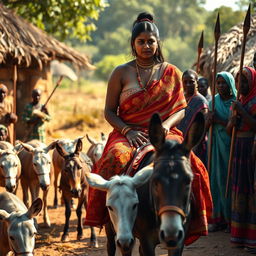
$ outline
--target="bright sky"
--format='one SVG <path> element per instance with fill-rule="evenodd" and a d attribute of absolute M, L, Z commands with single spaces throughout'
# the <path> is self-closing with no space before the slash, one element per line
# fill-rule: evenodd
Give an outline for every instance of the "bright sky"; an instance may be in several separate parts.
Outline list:
<path fill-rule="evenodd" d="M 206 4 L 203 6 L 208 10 L 213 10 L 221 6 L 226 6 L 230 7 L 234 9 L 238 9 L 235 3 L 237 1 L 235 0 L 223 0 L 225 1 L 221 0 L 206 0 Z"/>

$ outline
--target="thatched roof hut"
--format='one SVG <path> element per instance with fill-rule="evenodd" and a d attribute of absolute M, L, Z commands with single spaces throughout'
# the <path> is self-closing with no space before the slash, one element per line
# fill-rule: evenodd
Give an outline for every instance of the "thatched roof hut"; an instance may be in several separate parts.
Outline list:
<path fill-rule="evenodd" d="M 37 66 L 42 69 L 43 64 L 55 59 L 68 61 L 80 67 L 87 68 L 91 68 L 88 58 L 80 53 L 46 34 L 46 33 L 28 22 L 0 4 L 0 63 L 6 64 L 10 62 L 17 64 L 24 67 Z"/>
<path fill-rule="evenodd" d="M 218 45 L 217 66 L 217 72 L 224 71 L 229 71 L 235 76 L 239 70 L 240 64 L 241 52 L 243 36 L 243 22 L 231 28 L 227 33 L 221 35 Z M 247 38 L 245 53 L 244 62 L 244 66 L 251 66 L 252 64 L 253 56 L 256 51 L 256 15 L 251 16 L 251 26 Z M 205 77 L 212 81 L 213 66 L 214 60 L 214 45 L 211 48 L 205 49 L 201 57 L 200 62 L 200 74 Z"/>
<path fill-rule="evenodd" d="M 51 92 L 52 84 L 52 76 L 50 70 L 50 63 L 52 60 L 67 61 L 80 68 L 90 69 L 93 67 L 89 62 L 87 57 L 55 39 L 17 15 L 12 11 L 0 4 L 0 82 L 6 84 L 12 96 L 14 86 L 16 83 L 17 93 L 16 103 L 17 107 L 17 114 L 20 117 L 25 104 L 31 100 L 31 91 L 35 88 L 40 88 L 44 93 L 44 99 Z M 17 138 L 22 139 L 25 130 L 20 118 L 17 127 Z M 17 69 L 17 75 L 15 75 L 16 71 Z"/>

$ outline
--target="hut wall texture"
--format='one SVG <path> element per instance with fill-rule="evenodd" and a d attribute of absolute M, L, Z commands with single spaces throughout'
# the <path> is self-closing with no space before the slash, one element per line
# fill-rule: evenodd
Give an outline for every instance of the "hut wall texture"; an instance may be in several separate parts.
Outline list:
<path fill-rule="evenodd" d="M 43 91 L 41 102 L 44 103 L 48 96 L 51 90 L 52 86 L 52 78 L 50 70 L 50 64 L 45 64 L 42 70 L 35 68 L 17 68 L 17 81 L 16 85 L 17 91 L 16 107 L 16 111 L 18 116 L 18 121 L 15 126 L 16 132 L 16 138 L 21 140 L 26 136 L 27 126 L 22 122 L 21 118 L 25 105 L 31 101 L 31 93 L 34 88 L 39 88 Z M 8 99 L 13 102 L 13 67 L 0 67 L 0 82 L 5 84 L 8 87 L 9 93 Z"/>

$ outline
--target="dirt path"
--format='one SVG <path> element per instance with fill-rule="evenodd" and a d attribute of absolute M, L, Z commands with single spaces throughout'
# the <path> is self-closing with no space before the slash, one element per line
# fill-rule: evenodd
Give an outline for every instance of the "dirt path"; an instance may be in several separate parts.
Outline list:
<path fill-rule="evenodd" d="M 69 242 L 62 243 L 60 240 L 65 220 L 65 209 L 62 205 L 57 209 L 53 209 L 53 189 L 51 186 L 49 196 L 49 214 L 52 225 L 51 228 L 44 228 L 42 214 L 39 215 L 38 219 L 39 227 L 36 245 L 35 254 L 37 256 L 69 256 L 73 255 L 82 256 L 107 256 L 106 247 L 106 239 L 104 230 L 99 233 L 100 229 L 96 229 L 99 242 L 99 248 L 89 248 L 90 229 L 86 227 L 84 229 L 84 238 L 80 241 L 76 241 L 76 214 L 74 210 L 72 210 L 70 226 Z M 232 248 L 229 242 L 229 234 L 222 232 L 218 232 L 214 233 L 210 233 L 208 237 L 202 237 L 193 244 L 185 248 L 183 256 L 245 256 L 250 254 L 241 249 Z M 156 256 L 167 256 L 167 252 L 159 247 L 156 249 Z M 134 250 L 134 256 L 139 256 L 138 251 L 138 240 Z M 21 198 L 22 194 L 20 188 L 17 195 Z M 4 188 L 0 188 L 0 192 L 2 192 Z M 119 251 L 116 255 L 120 256 Z"/>

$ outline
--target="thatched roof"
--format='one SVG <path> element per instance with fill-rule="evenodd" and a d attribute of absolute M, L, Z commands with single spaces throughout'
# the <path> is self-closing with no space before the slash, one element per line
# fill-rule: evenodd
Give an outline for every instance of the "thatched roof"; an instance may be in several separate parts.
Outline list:
<path fill-rule="evenodd" d="M 217 68 L 217 72 L 224 71 L 229 71 L 235 76 L 239 70 L 240 64 L 241 52 L 243 36 L 243 22 L 233 27 L 226 33 L 221 36 L 218 43 Z M 251 16 L 251 26 L 247 38 L 245 52 L 244 62 L 244 66 L 251 66 L 254 54 L 256 51 L 256 15 Z M 212 81 L 212 72 L 214 60 L 214 46 L 204 50 L 200 60 L 200 74 Z"/>
<path fill-rule="evenodd" d="M 57 59 L 61 61 L 68 61 L 82 68 L 91 68 L 92 66 L 89 62 L 86 56 L 69 47 L 55 39 L 17 15 L 13 12 L 1 4 L 0 5 L 0 64 L 17 64 L 20 66 L 24 66 L 28 67 L 37 65 L 41 68 L 43 63 L 46 63 L 52 60 Z"/>

